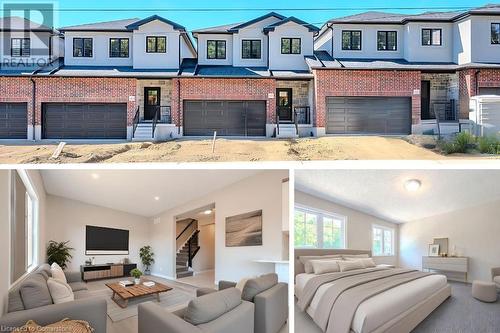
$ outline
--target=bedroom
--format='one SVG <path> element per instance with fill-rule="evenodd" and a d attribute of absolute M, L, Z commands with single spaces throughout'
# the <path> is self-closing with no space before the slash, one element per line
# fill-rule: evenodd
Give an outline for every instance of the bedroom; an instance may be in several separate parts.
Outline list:
<path fill-rule="evenodd" d="M 295 332 L 356 332 L 500 332 L 500 303 L 497 299 L 500 288 L 500 250 L 498 217 L 500 213 L 500 170 L 363 170 L 295 170 L 294 258 L 295 272 Z"/>

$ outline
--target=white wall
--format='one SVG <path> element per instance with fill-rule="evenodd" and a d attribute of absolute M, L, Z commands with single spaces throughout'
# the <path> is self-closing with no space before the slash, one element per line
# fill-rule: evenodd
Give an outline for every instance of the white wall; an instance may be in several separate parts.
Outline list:
<path fill-rule="evenodd" d="M 497 222 L 500 215 L 500 200 L 475 207 L 467 208 L 406 223 L 400 226 L 400 242 L 399 261 L 402 266 L 421 269 L 421 257 L 428 255 L 428 245 L 432 243 L 434 237 L 449 237 L 449 253 L 451 253 L 455 245 L 459 255 L 470 257 L 469 268 L 469 281 L 476 279 L 491 281 L 490 271 L 491 267 L 500 267 L 500 244 L 499 240 L 500 230 L 500 223 Z"/>
<path fill-rule="evenodd" d="M 471 62 L 471 46 L 472 48 L 471 39 L 471 19 L 470 17 L 466 19 L 455 24 L 453 30 L 453 61 L 458 64 L 465 64 Z"/>
<path fill-rule="evenodd" d="M 233 35 L 233 62 L 234 66 L 244 67 L 247 66 L 252 67 L 250 66 L 258 67 L 267 66 L 268 48 L 268 39 L 267 35 L 263 34 L 262 29 L 241 29 L 239 33 Z M 261 59 L 243 59 L 241 53 L 242 55 L 242 40 L 261 40 Z"/>
<path fill-rule="evenodd" d="M 275 30 L 268 33 L 270 46 L 269 53 L 269 68 L 272 70 L 307 70 L 308 68 L 307 64 L 305 61 L 304 56 L 309 55 L 313 55 L 314 44 L 313 33 L 306 28 L 293 22 L 288 22 L 275 28 Z M 281 54 L 281 38 L 301 38 L 301 54 Z"/>
<path fill-rule="evenodd" d="M 425 23 L 409 22 L 404 27 L 404 39 L 405 59 L 411 62 L 453 62 L 453 23 Z M 442 29 L 442 46 L 422 46 L 422 28 Z"/>
<path fill-rule="evenodd" d="M 176 216 L 215 203 L 215 277 L 216 281 L 223 279 L 237 281 L 244 277 L 275 271 L 273 265 L 269 264 L 254 263 L 253 260 L 262 259 L 282 259 L 281 203 L 281 181 L 288 176 L 288 171 L 282 170 L 273 170 L 271 171 L 264 171 L 254 176 L 244 179 L 225 188 L 160 214 L 158 223 L 152 223 L 150 229 L 151 243 L 158 259 L 152 268 L 152 273 L 160 276 L 173 277 L 175 268 L 175 227 L 174 223 Z M 225 247 L 225 218 L 259 209 L 263 209 L 263 245 L 255 247 Z"/>
<path fill-rule="evenodd" d="M 396 252 L 394 256 L 387 256 L 373 257 L 377 264 L 389 264 L 398 265 L 398 225 L 335 203 L 300 191 L 295 191 L 295 203 L 303 206 L 337 214 L 343 215 L 347 217 L 346 229 L 347 249 L 364 250 L 372 250 L 372 224 L 390 227 L 395 229 L 395 248 Z"/>
<path fill-rule="evenodd" d="M 47 32 L 29 33 L 31 51 L 30 53 L 30 57 L 11 57 L 11 38 L 22 38 L 29 37 L 23 32 L 6 32 L 0 31 L 0 59 L 9 60 L 22 63 L 29 63 L 34 62 L 35 66 L 39 60 L 41 65 L 43 65 L 50 60 L 49 57 L 49 38 L 51 33 Z M 4 50 L 4 42 L 6 45 L 8 49 Z M 35 49 L 41 53 L 39 54 L 35 54 Z"/>
<path fill-rule="evenodd" d="M 65 65 L 84 66 L 132 66 L 133 40 L 132 33 L 128 32 L 69 32 L 65 32 Z M 129 58 L 112 58 L 109 56 L 110 38 L 129 38 Z M 93 57 L 73 57 L 73 38 L 93 38 Z"/>
<path fill-rule="evenodd" d="M 314 42 L 314 50 L 318 50 L 327 51 L 331 56 L 333 38 L 332 31 L 330 28 L 326 28 L 326 31 L 316 38 Z"/>
<path fill-rule="evenodd" d="M 198 41 L 197 45 L 198 55 L 198 64 L 203 65 L 233 65 L 233 36 L 230 34 L 199 34 L 197 39 Z M 226 40 L 226 59 L 207 59 L 207 40 Z"/>
<path fill-rule="evenodd" d="M 471 61 L 473 62 L 500 63 L 500 45 L 496 44 L 491 44 L 491 23 L 500 23 L 500 16 L 473 16 L 471 19 L 471 31 L 473 44 L 472 51 L 472 57 Z"/>
<path fill-rule="evenodd" d="M 0 276 L 0 315 L 6 312 L 7 308 L 7 297 L 9 288 L 10 266 L 10 170 L 0 170 L 0 227 L 3 232 L 0 233 L 0 266 L 3 272 Z"/>
<path fill-rule="evenodd" d="M 200 231 L 198 235 L 198 242 L 200 249 L 195 257 L 193 261 L 193 267 L 192 267 L 195 272 L 200 272 L 208 270 L 213 270 L 215 267 L 215 224 L 213 220 L 211 222 L 205 223 L 199 219 L 198 224 L 198 230 Z"/>
<path fill-rule="evenodd" d="M 404 31 L 402 25 L 371 25 L 346 24 L 342 25 L 333 25 L 335 39 L 334 42 L 334 57 L 339 58 L 368 58 L 391 59 L 404 58 L 404 48 L 403 39 Z M 377 31 L 397 31 L 397 51 L 377 51 Z M 342 30 L 358 30 L 362 32 L 361 51 L 351 50 L 342 50 Z M 327 45 L 331 45 L 325 41 L 323 43 Z M 326 35 L 331 36 L 331 32 Z M 327 50 L 331 54 L 331 49 Z"/>
<path fill-rule="evenodd" d="M 89 256 L 85 256 L 85 225 L 91 225 L 129 230 L 129 255 L 95 255 L 96 263 L 120 262 L 124 257 L 128 257 L 132 263 L 136 263 L 141 267 L 139 252 L 140 247 L 149 244 L 148 224 L 150 219 L 140 216 L 64 198 L 51 195 L 48 195 L 46 217 L 48 222 L 46 226 L 46 240 L 45 245 L 49 240 L 62 241 L 70 240 L 68 245 L 76 249 L 72 252 L 73 257 L 71 262 L 68 266 L 68 270 L 79 270 L 81 266 Z M 156 253 L 156 259 L 162 254 Z"/>

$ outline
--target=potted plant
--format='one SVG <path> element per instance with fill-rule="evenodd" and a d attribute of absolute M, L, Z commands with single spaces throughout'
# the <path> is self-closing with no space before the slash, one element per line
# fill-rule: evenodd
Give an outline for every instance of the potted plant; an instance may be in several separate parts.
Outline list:
<path fill-rule="evenodd" d="M 48 243 L 46 251 L 48 264 L 51 265 L 55 262 L 63 269 L 67 268 L 67 263 L 69 263 L 72 256 L 70 252 L 75 249 L 68 246 L 69 241 L 63 242 L 57 242 L 52 240 Z"/>
<path fill-rule="evenodd" d="M 145 246 L 140 249 L 140 257 L 143 265 L 145 269 L 145 275 L 149 275 L 150 273 L 150 268 L 151 266 L 154 262 L 154 254 L 152 251 L 151 246 L 147 245 L 149 246 Z"/>
<path fill-rule="evenodd" d="M 133 278 L 134 276 L 134 281 L 136 285 L 139 284 L 140 284 L 140 278 L 143 274 L 143 272 L 136 268 L 134 268 L 130 273 Z"/>

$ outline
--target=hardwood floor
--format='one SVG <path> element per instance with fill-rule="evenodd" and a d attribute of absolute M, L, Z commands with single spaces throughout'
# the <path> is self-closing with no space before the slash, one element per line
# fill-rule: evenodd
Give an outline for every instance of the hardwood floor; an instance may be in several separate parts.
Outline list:
<path fill-rule="evenodd" d="M 161 283 L 167 284 L 170 286 L 181 289 L 195 296 L 197 287 L 208 287 L 212 285 L 214 280 L 213 272 L 206 272 L 192 277 L 180 279 L 177 281 L 169 280 L 154 276 L 148 276 L 148 279 Z M 112 322 L 108 316 L 107 320 L 107 333 L 138 333 L 138 317 L 134 316 L 117 322 Z M 89 291 L 107 290 L 108 288 L 104 285 L 108 282 L 121 280 L 119 279 L 114 279 L 112 280 L 107 280 L 93 281 L 86 283 Z M 288 322 L 280 331 L 279 333 L 288 333 Z"/>

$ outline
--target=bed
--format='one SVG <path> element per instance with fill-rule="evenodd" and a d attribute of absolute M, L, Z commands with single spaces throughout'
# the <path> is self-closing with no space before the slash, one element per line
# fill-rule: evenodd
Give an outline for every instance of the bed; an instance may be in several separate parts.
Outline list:
<path fill-rule="evenodd" d="M 435 309 L 451 295 L 451 289 L 445 276 L 408 269 L 395 268 L 384 265 L 335 273 L 315 274 L 310 272 L 306 273 L 300 257 L 307 256 L 331 256 L 335 255 L 371 257 L 371 251 L 357 250 L 310 249 L 295 249 L 295 295 L 297 299 L 297 307 L 306 313 L 310 318 L 324 333 L 377 333 L 388 332 L 397 333 L 410 332 Z"/>

